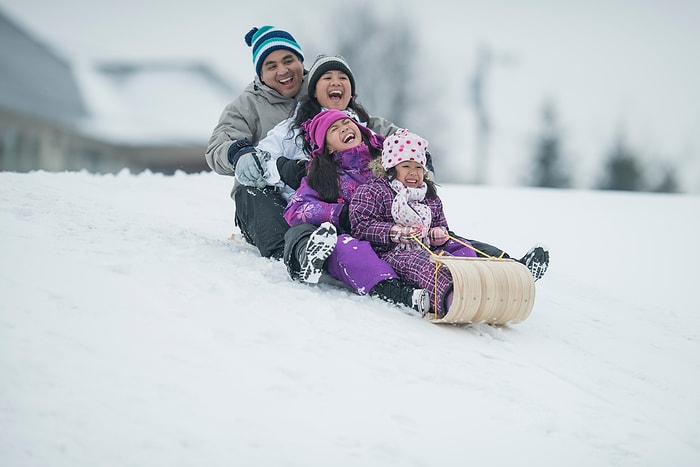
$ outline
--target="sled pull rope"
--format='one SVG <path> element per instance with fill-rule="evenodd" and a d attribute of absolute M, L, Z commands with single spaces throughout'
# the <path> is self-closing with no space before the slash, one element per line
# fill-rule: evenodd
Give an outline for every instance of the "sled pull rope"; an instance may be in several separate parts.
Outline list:
<path fill-rule="evenodd" d="M 458 238 L 448 235 L 448 238 L 453 240 L 458 243 L 489 259 L 494 259 L 495 257 L 487 254 L 484 252 L 463 241 Z M 418 243 L 418 244 L 432 255 L 436 254 L 431 250 L 424 244 L 420 240 L 417 236 L 412 234 L 411 238 Z M 502 252 L 498 259 L 503 257 L 504 252 Z"/>
<path fill-rule="evenodd" d="M 443 264 L 437 261 L 435 263 L 434 277 L 433 286 L 433 310 L 437 310 L 437 293 L 438 273 L 439 269 Z M 415 235 L 411 234 L 410 237 L 419 245 L 424 249 L 432 256 L 438 257 L 443 255 L 444 251 L 440 252 L 440 256 L 436 254 L 432 251 Z M 433 311 L 433 314 L 437 315 L 437 311 Z"/>

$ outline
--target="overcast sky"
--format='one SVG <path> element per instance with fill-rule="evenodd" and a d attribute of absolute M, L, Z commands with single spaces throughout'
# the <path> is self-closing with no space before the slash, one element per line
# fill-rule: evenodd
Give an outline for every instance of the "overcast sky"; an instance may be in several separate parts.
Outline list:
<path fill-rule="evenodd" d="M 466 81 L 475 66 L 477 45 L 488 44 L 499 59 L 491 69 L 487 98 L 496 129 L 494 153 L 508 154 L 511 146 L 520 146 L 530 141 L 537 129 L 539 111 L 545 99 L 555 100 L 571 152 L 584 173 L 594 165 L 617 132 L 624 132 L 632 145 L 644 150 L 647 157 L 685 164 L 690 170 L 684 176 L 691 189 L 700 192 L 700 169 L 694 159 L 700 159 L 700 53 L 696 50 L 700 40 L 700 1 L 690 0 L 596 0 L 585 2 L 495 0 L 491 2 L 434 0 L 430 2 L 387 0 L 378 7 L 383 18 L 392 18 L 399 7 L 412 16 L 419 35 L 421 63 L 417 65 L 440 93 L 434 105 L 464 127 L 473 128 L 473 116 L 466 107 L 468 100 Z M 342 27 L 342 8 L 354 8 L 357 3 L 312 0 L 305 2 L 266 0 L 264 11 L 257 3 L 216 0 L 185 1 L 87 0 L 0 0 L 0 4 L 12 17 L 71 58 L 103 59 L 190 58 L 207 60 L 234 81 L 249 81 L 253 73 L 249 50 L 242 38 L 251 27 L 270 23 L 291 31 L 305 50 L 308 66 L 317 53 L 336 53 L 322 48 L 333 27 Z M 448 135 L 441 135 L 443 142 L 460 144 L 452 129 Z"/>

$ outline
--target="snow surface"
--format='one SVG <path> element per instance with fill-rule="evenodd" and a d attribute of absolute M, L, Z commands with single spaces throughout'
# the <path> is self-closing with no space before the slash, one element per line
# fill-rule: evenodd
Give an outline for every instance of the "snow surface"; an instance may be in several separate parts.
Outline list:
<path fill-rule="evenodd" d="M 537 285 L 537 301 L 528 321 L 505 327 L 432 325 L 402 308 L 325 285 L 309 286 L 288 280 L 284 265 L 231 243 L 233 203 L 228 197 L 232 179 L 210 173 L 168 176 L 124 173 L 100 176 L 83 173 L 0 173 L 0 465 L 9 467 L 60 466 L 464 466 L 685 466 L 700 465 L 700 315 L 696 296 L 700 197 L 691 196 L 457 186 L 439 188 L 453 229 L 520 255 L 534 243 L 544 242 L 553 254 L 550 271 Z"/>

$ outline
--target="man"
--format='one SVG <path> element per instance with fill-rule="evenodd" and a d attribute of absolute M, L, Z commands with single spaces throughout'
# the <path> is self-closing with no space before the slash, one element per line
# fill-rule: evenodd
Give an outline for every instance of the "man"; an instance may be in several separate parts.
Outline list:
<path fill-rule="evenodd" d="M 254 147 L 276 124 L 289 117 L 299 100 L 307 96 L 307 90 L 302 49 L 290 33 L 272 26 L 251 29 L 245 37 L 246 44 L 252 48 L 253 64 L 256 71 L 256 77 L 235 100 L 226 106 L 210 139 L 205 157 L 210 168 L 219 174 L 233 176 L 245 182 L 247 174 L 256 174 L 265 170 L 264 165 Z M 245 186 L 235 182 L 231 194 L 236 206 L 235 224 L 240 228 L 246 240 L 257 247 L 263 257 L 282 258 L 284 249 L 284 233 L 290 228 L 281 214 L 286 202 L 273 187 L 259 186 Z M 278 215 L 256 215 L 256 213 L 281 213 Z"/>

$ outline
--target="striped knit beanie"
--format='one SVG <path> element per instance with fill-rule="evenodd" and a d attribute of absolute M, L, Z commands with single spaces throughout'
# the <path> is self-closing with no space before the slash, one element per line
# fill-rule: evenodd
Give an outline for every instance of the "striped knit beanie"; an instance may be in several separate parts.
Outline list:
<path fill-rule="evenodd" d="M 258 76 L 261 76 L 262 66 L 266 58 L 272 51 L 285 49 L 294 52 L 302 62 L 304 59 L 301 47 L 296 41 L 291 34 L 283 30 L 275 28 L 274 26 L 267 25 L 259 28 L 253 28 L 246 34 L 245 39 L 246 44 L 252 48 L 252 59 Z"/>

